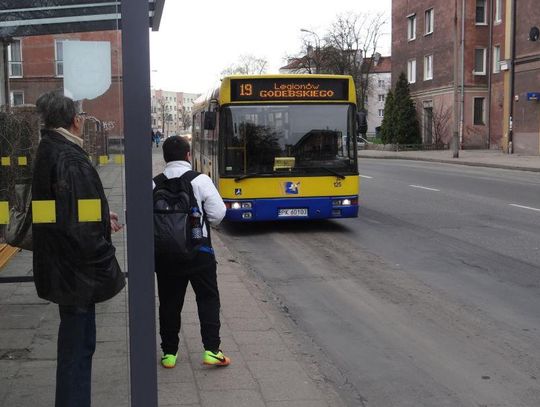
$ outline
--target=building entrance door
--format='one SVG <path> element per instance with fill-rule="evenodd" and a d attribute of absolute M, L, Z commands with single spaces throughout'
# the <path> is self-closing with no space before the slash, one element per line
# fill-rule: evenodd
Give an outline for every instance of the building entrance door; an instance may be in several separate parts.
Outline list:
<path fill-rule="evenodd" d="M 423 136 L 423 140 L 424 144 L 432 144 L 433 142 L 433 109 L 430 105 L 429 107 L 424 107 L 424 112 L 423 119 L 424 117 Z"/>

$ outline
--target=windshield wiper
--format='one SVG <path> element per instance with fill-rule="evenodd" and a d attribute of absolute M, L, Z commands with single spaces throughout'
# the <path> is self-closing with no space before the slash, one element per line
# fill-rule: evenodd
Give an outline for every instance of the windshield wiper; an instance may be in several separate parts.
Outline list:
<path fill-rule="evenodd" d="M 235 178 L 234 179 L 235 182 L 238 182 L 244 179 L 255 177 L 263 175 L 266 175 L 266 173 L 256 172 L 255 173 L 251 173 L 242 175 Z"/>
<path fill-rule="evenodd" d="M 295 169 L 303 169 L 324 170 L 332 174 L 341 179 L 345 179 L 346 177 L 342 174 L 332 169 L 325 167 L 295 167 Z"/>

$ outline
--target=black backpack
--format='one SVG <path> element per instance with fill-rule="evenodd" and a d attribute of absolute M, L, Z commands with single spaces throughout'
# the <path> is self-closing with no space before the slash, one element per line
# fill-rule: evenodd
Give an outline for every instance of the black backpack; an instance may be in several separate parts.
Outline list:
<path fill-rule="evenodd" d="M 199 208 L 196 200 L 191 183 L 200 173 L 189 170 L 180 177 L 168 179 L 163 173 L 154 178 L 155 187 L 153 191 L 154 237 L 155 255 L 173 256 L 178 261 L 193 259 L 202 245 L 201 241 L 195 245 L 192 241 L 192 231 L 191 214 L 192 208 Z"/>

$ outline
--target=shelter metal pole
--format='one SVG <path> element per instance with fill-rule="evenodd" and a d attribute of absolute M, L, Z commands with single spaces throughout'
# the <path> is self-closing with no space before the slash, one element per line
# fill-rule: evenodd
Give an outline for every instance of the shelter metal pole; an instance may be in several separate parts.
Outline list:
<path fill-rule="evenodd" d="M 129 275 L 129 314 L 131 407 L 158 407 L 157 390 L 155 312 L 154 269 L 152 203 L 152 158 L 151 147 L 147 139 L 151 131 L 150 100 L 149 27 L 149 0 L 122 1 L 122 45 L 125 148 L 127 248 Z"/>

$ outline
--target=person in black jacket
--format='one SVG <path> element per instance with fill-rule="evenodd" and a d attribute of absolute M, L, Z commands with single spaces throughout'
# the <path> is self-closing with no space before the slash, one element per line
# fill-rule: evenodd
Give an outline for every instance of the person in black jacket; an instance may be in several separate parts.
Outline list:
<path fill-rule="evenodd" d="M 59 305 L 60 323 L 59 327 L 56 384 L 56 407 L 90 407 L 92 358 L 96 345 L 95 304 L 112 298 L 125 286 L 125 280 L 115 256 L 115 249 L 111 241 L 111 231 L 115 232 L 121 229 L 117 215 L 109 212 L 108 204 L 101 181 L 87 154 L 83 149 L 82 133 L 84 124 L 84 117 L 76 112 L 75 101 L 56 92 L 50 92 L 40 96 L 35 104 L 44 124 L 34 164 L 32 188 L 33 201 L 54 201 L 56 220 L 50 223 L 33 223 L 33 273 L 38 296 Z M 79 219 L 77 202 L 82 199 L 95 199 L 100 201 L 101 220 L 90 222 Z"/>

